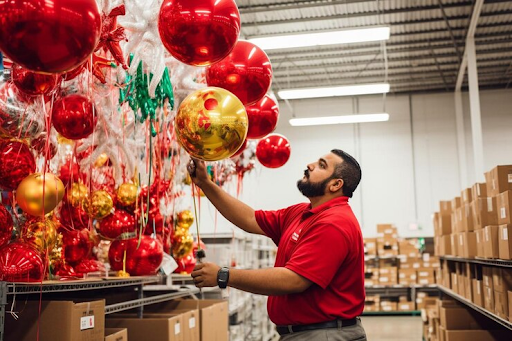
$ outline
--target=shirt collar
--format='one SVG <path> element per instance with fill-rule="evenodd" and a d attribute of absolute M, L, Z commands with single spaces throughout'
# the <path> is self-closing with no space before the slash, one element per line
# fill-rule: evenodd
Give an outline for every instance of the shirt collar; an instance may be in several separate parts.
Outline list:
<path fill-rule="evenodd" d="M 339 206 L 348 204 L 348 199 L 350 199 L 346 196 L 340 196 L 342 197 L 337 197 L 330 200 L 314 208 L 311 208 L 311 204 L 305 209 L 302 215 L 303 220 L 304 219 L 310 216 L 321 212 L 327 209 L 335 206 Z"/>

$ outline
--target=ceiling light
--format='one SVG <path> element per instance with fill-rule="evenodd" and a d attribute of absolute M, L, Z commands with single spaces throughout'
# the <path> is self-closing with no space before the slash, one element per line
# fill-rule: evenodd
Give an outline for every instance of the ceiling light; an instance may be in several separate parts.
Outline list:
<path fill-rule="evenodd" d="M 390 36 L 390 28 L 388 27 L 378 26 L 380 27 L 375 27 L 356 29 L 350 29 L 324 32 L 286 35 L 278 36 L 272 36 L 249 39 L 249 41 L 255 44 L 264 50 L 277 49 L 294 48 L 312 46 L 340 44 L 388 40 Z"/>
<path fill-rule="evenodd" d="M 379 84 L 365 84 L 348 86 L 344 86 L 320 88 L 307 88 L 283 90 L 278 91 L 278 94 L 281 99 L 300 99 L 322 97 L 345 96 L 385 93 L 389 92 L 390 87 L 388 83 L 381 83 Z"/>
<path fill-rule="evenodd" d="M 300 118 L 294 118 L 289 120 L 290 126 L 308 126 L 317 125 L 340 124 L 351 124 L 355 123 L 378 122 L 389 121 L 389 114 L 385 113 L 378 113 L 376 114 L 362 114 L 350 115 L 336 116 L 322 117 Z"/>

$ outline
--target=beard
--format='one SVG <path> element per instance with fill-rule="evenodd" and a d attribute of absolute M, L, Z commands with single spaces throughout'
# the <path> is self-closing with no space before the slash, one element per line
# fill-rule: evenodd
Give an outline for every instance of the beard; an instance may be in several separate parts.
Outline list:
<path fill-rule="evenodd" d="M 309 182 L 309 172 L 307 171 L 305 172 L 306 180 L 302 179 L 297 181 L 297 187 L 299 190 L 305 197 L 310 198 L 322 196 L 324 195 L 328 182 L 333 179 L 330 177 L 320 182 L 315 183 Z"/>

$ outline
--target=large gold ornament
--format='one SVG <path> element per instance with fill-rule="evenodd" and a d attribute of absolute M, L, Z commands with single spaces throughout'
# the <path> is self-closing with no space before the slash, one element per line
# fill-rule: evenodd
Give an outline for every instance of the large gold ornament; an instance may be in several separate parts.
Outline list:
<path fill-rule="evenodd" d="M 175 127 L 177 138 L 180 143 L 191 156 L 206 161 L 217 161 L 231 157 L 242 145 L 246 137 L 248 129 L 248 117 L 244 105 L 235 95 L 225 89 L 213 87 L 208 87 L 196 91 L 184 99 L 179 108 L 175 120 Z"/>
<path fill-rule="evenodd" d="M 85 202 L 85 209 L 88 214 L 92 217 L 96 219 L 101 219 L 105 217 L 111 213 L 113 206 L 113 200 L 109 193 L 103 190 L 98 190 L 93 192 L 90 199 Z"/>
<path fill-rule="evenodd" d="M 172 252 L 176 259 L 181 258 L 189 254 L 193 247 L 193 243 L 194 241 L 192 236 L 187 229 L 179 228 L 175 232 L 173 237 Z"/>
<path fill-rule="evenodd" d="M 47 173 L 44 175 L 40 173 L 33 173 L 22 180 L 16 191 L 16 199 L 18 204 L 23 211 L 34 216 L 43 216 L 51 212 L 60 202 L 64 196 L 64 186 L 61 180 L 51 173 Z"/>
<path fill-rule="evenodd" d="M 119 186 L 119 187 L 117 191 L 117 197 L 120 203 L 125 206 L 130 206 L 134 205 L 137 199 L 137 185 L 130 183 L 124 183 Z"/>
<path fill-rule="evenodd" d="M 58 234 L 57 233 L 56 224 L 49 218 L 37 219 L 32 219 L 25 223 L 21 230 L 21 234 L 20 238 L 26 243 L 30 245 L 37 250 L 42 253 L 44 253 L 48 250 L 52 250 L 56 247 Z"/>
<path fill-rule="evenodd" d="M 178 228 L 189 229 L 191 225 L 192 225 L 194 221 L 194 217 L 190 210 L 185 210 L 178 213 L 176 223 Z"/>
<path fill-rule="evenodd" d="M 89 196 L 89 191 L 87 187 L 83 184 L 74 182 L 76 183 L 73 183 L 70 189 L 68 189 L 67 198 L 68 202 L 74 207 L 83 207 Z"/>

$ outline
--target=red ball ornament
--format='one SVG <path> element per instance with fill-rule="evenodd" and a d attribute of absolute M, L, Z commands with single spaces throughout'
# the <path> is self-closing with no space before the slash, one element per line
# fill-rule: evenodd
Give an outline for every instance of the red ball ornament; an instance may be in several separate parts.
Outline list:
<path fill-rule="evenodd" d="M 0 143 L 0 187 L 6 190 L 12 190 L 16 189 L 23 179 L 36 171 L 36 166 L 34 156 L 26 144 L 16 141 L 9 141 L 7 142 Z"/>
<path fill-rule="evenodd" d="M 101 220 L 100 225 L 99 231 L 100 235 L 107 238 L 114 239 L 120 236 L 124 233 L 134 233 L 136 229 L 135 221 L 135 217 L 131 214 L 124 210 L 120 209 L 116 209 L 114 213 Z"/>
<path fill-rule="evenodd" d="M 75 230 L 76 231 L 70 231 L 63 234 L 62 242 L 63 244 L 63 255 L 66 262 L 71 263 L 77 263 L 88 256 L 92 249 L 93 244 L 89 237 L 89 233 L 87 230 L 83 230 L 79 231 Z"/>
<path fill-rule="evenodd" d="M 185 274 L 191 274 L 197 262 L 197 261 L 192 252 L 186 256 L 180 259 L 176 260 L 176 262 L 178 266 L 174 272 L 176 273 Z"/>
<path fill-rule="evenodd" d="M 249 105 L 257 102 L 262 99 L 270 87 L 272 78 L 272 68 L 269 58 L 263 50 L 254 44 L 247 41 L 238 41 L 234 48 L 228 56 L 217 63 L 207 67 L 206 72 L 206 79 L 208 86 L 220 87 L 225 89 L 237 96 L 244 105 Z"/>
<path fill-rule="evenodd" d="M 20 242 L 16 242 L 3 246 L 0 250 L 0 281 L 17 282 L 39 282 L 43 280 L 44 274 L 44 270 L 43 261 L 39 253 L 28 245 Z"/>
<path fill-rule="evenodd" d="M 264 137 L 274 131 L 278 122 L 279 112 L 278 104 L 269 95 L 265 95 L 261 100 L 254 104 L 246 107 L 247 115 L 248 113 L 249 124 L 247 138 L 250 139 L 259 139 Z"/>
<path fill-rule="evenodd" d="M 101 25 L 101 17 L 95 0 L 32 0 L 28 1 L 16 0 L 0 1 L 0 48 L 10 59 L 28 69 L 33 71 L 49 73 L 61 73 L 72 69 L 80 65 L 91 55 L 99 41 Z"/>
<path fill-rule="evenodd" d="M 234 0 L 164 0 L 160 10 L 158 26 L 161 39 L 165 47 L 175 58 L 184 63 L 196 66 L 205 66 L 219 61 L 227 56 L 235 46 L 240 30 L 240 15 Z"/>
<path fill-rule="evenodd" d="M 111 243 L 108 256 L 111 267 L 115 271 L 123 270 L 123 260 L 126 251 L 126 272 L 133 276 L 151 275 L 155 274 L 163 259 L 163 248 L 161 243 L 157 240 L 142 234 L 139 246 L 139 239 L 135 238 L 124 240 L 116 240 Z"/>
<path fill-rule="evenodd" d="M 54 74 L 44 74 L 31 71 L 17 64 L 13 64 L 11 74 L 12 79 L 17 88 L 24 93 L 31 96 L 43 95 L 48 94 L 55 90 L 59 84 L 61 79 L 60 75 Z"/>
<path fill-rule="evenodd" d="M 270 168 L 278 168 L 284 165 L 288 160 L 290 156 L 291 150 L 289 141 L 282 135 L 276 134 L 272 134 L 263 139 L 258 142 L 256 149 L 256 156 L 259 162 L 264 166 Z"/>
<path fill-rule="evenodd" d="M 105 272 L 106 270 L 105 265 L 101 262 L 97 260 L 93 259 L 83 259 L 79 264 L 74 267 L 75 272 L 79 274 L 83 274 L 93 272 Z"/>
<path fill-rule="evenodd" d="M 61 225 L 58 230 L 58 232 L 63 233 L 66 231 L 77 230 L 81 230 L 88 227 L 90 218 L 89 216 L 82 207 L 73 207 L 70 203 L 65 203 L 60 207 L 59 217 L 58 217 Z"/>
<path fill-rule="evenodd" d="M 11 215 L 3 205 L 0 205 L 0 246 L 2 246 L 8 243 L 12 236 L 13 228 L 13 220 Z"/>
<path fill-rule="evenodd" d="M 52 121 L 55 128 L 62 136 L 72 140 L 78 140 L 89 136 L 93 131 L 97 122 L 97 117 L 95 114 L 95 109 L 93 103 L 83 96 L 79 95 L 70 95 L 57 100 L 54 104 L 52 114 Z"/>

